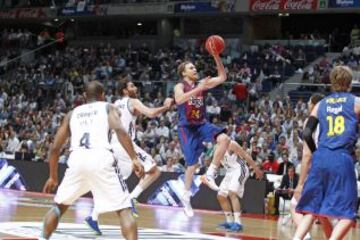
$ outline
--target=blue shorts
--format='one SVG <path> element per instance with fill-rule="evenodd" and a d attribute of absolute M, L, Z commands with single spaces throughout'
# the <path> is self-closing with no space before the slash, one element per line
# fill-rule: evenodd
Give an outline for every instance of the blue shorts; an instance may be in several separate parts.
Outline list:
<path fill-rule="evenodd" d="M 348 219 L 355 219 L 356 215 L 357 195 L 357 186 L 353 158 L 347 150 L 333 150 L 322 148 L 314 152 L 312 159 L 312 165 L 304 185 L 300 200 L 296 208 L 296 211 L 302 213 L 310 213 L 314 215 Z"/>
<path fill-rule="evenodd" d="M 187 166 L 193 166 L 199 162 L 199 158 L 205 149 L 203 142 L 211 142 L 215 141 L 215 137 L 221 133 L 226 132 L 225 128 L 221 128 L 207 122 L 203 124 L 195 126 L 178 126 L 179 139 L 182 147 L 182 149 Z"/>

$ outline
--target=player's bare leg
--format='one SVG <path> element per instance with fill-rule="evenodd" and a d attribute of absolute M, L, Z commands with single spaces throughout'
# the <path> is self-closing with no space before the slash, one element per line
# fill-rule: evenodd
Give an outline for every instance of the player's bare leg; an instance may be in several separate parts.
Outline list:
<path fill-rule="evenodd" d="M 217 195 L 217 198 L 220 205 L 224 213 L 225 217 L 225 222 L 219 225 L 221 227 L 226 229 L 230 229 L 231 225 L 232 224 L 234 220 L 233 217 L 232 210 L 228 197 L 229 196 L 225 193 L 220 191 Z"/>
<path fill-rule="evenodd" d="M 61 205 L 56 204 L 55 206 L 50 209 L 47 213 L 44 218 L 42 234 L 41 233 L 42 236 L 41 237 L 45 239 L 49 239 L 51 235 L 56 229 L 58 225 L 60 219 L 63 214 L 65 213 L 69 206 L 60 204 Z"/>
<path fill-rule="evenodd" d="M 143 191 L 149 187 L 152 183 L 158 179 L 161 173 L 159 168 L 156 166 L 154 166 L 150 171 L 145 174 L 144 178 L 140 179 L 139 183 L 137 185 L 131 193 L 130 196 L 133 199 L 137 199 Z"/>
<path fill-rule="evenodd" d="M 229 191 L 229 197 L 232 205 L 234 218 L 234 223 L 232 226 L 230 230 L 233 231 L 242 231 L 243 227 L 242 228 L 241 217 L 241 205 L 238 196 L 235 192 L 231 191 Z"/>
<path fill-rule="evenodd" d="M 315 219 L 313 215 L 309 214 L 305 215 L 304 215 L 300 223 L 297 227 L 293 240 L 299 240 L 303 239 L 307 232 L 309 232 L 310 229 Z"/>
<path fill-rule="evenodd" d="M 218 191 L 219 189 L 215 182 L 214 178 L 217 171 L 220 165 L 221 160 L 223 159 L 231 141 L 231 139 L 224 133 L 222 133 L 217 136 L 216 141 L 217 139 L 217 144 L 215 149 L 213 158 L 211 163 L 205 175 L 201 177 L 201 181 L 205 184 L 209 186 L 209 188 L 214 189 L 212 190 Z"/>
<path fill-rule="evenodd" d="M 326 239 L 330 239 L 333 229 L 332 223 L 330 222 L 328 218 L 324 217 L 320 217 L 319 219 L 321 223 Z"/>
<path fill-rule="evenodd" d="M 138 239 L 137 232 L 137 224 L 134 218 L 130 209 L 128 207 L 127 209 L 123 209 L 116 212 L 120 219 L 120 223 L 121 229 L 123 235 L 126 240 L 136 240 Z"/>
<path fill-rule="evenodd" d="M 295 209 L 296 207 L 296 205 L 291 203 L 290 206 L 290 211 L 292 219 L 297 227 L 298 226 L 299 226 L 303 218 L 303 215 L 299 213 L 297 213 Z M 304 240 L 312 239 L 311 238 L 310 232 L 307 232 L 304 238 Z"/>
<path fill-rule="evenodd" d="M 330 238 L 328 239 L 331 240 L 336 240 L 343 239 L 347 233 L 350 229 L 353 223 L 353 221 L 349 219 L 341 219 L 336 225 L 333 230 Z"/>
<path fill-rule="evenodd" d="M 185 172 L 185 190 L 184 194 L 181 198 L 182 203 L 184 206 L 184 210 L 185 214 L 189 217 L 191 217 L 194 215 L 192 207 L 190 202 L 191 194 L 190 189 L 193 181 L 193 177 L 198 166 L 196 163 L 195 165 L 189 166 L 187 166 L 187 168 Z"/>
<path fill-rule="evenodd" d="M 140 196 L 142 192 L 146 189 L 159 177 L 161 173 L 159 168 L 156 166 L 154 166 L 149 172 L 145 173 L 145 174 L 144 178 L 141 178 L 139 182 L 130 194 L 130 196 L 132 204 L 132 212 L 134 217 L 138 217 L 138 212 L 135 205 L 136 205 L 136 199 Z"/>
<path fill-rule="evenodd" d="M 295 208 L 296 206 L 292 204 L 290 206 L 290 212 L 292 216 L 292 219 L 296 225 L 297 226 L 299 226 L 302 220 L 303 216 L 302 214 L 296 212 Z"/>

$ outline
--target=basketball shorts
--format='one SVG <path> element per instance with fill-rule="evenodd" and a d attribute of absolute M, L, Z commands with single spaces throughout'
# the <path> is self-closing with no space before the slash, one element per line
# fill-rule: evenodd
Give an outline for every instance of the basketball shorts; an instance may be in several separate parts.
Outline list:
<path fill-rule="evenodd" d="M 127 153 L 123 147 L 119 142 L 116 142 L 112 144 L 112 148 L 114 153 L 114 156 L 117 161 L 118 166 L 122 175 L 124 179 L 126 179 L 132 174 L 133 168 L 132 161 Z M 134 149 L 138 157 L 144 168 L 145 173 L 148 173 L 152 168 L 156 166 L 156 163 L 154 159 L 146 152 L 142 149 L 135 143 L 133 142 Z"/>
<path fill-rule="evenodd" d="M 96 212 L 101 213 L 119 210 L 131 207 L 128 189 L 115 162 L 112 152 L 105 149 L 82 149 L 71 152 L 68 162 L 68 167 L 55 196 L 54 201 L 59 204 L 70 205 L 84 194 L 90 191 L 93 195 L 94 205 Z"/>
<path fill-rule="evenodd" d="M 353 161 L 353 157 L 345 150 L 332 150 L 324 148 L 320 148 L 313 154 L 312 161 L 312 165 L 304 185 L 300 200 L 295 211 L 302 213 L 310 213 L 314 215 L 324 216 L 336 218 L 354 219 L 356 215 L 357 191 L 355 174 Z"/>
<path fill-rule="evenodd" d="M 212 142 L 216 140 L 217 135 L 226 131 L 226 128 L 221 128 L 215 125 L 206 122 L 205 124 L 194 126 L 178 126 L 178 130 L 179 138 L 184 156 L 187 166 L 192 166 L 199 163 L 199 159 L 201 155 L 205 149 L 203 142 Z"/>
<path fill-rule="evenodd" d="M 219 194 L 224 196 L 228 196 L 229 192 L 230 191 L 234 192 L 239 196 L 237 197 L 242 198 L 244 193 L 245 185 L 246 182 L 249 176 L 249 170 L 246 166 L 246 168 L 239 167 L 241 168 L 227 170 L 226 174 L 219 186 Z"/>

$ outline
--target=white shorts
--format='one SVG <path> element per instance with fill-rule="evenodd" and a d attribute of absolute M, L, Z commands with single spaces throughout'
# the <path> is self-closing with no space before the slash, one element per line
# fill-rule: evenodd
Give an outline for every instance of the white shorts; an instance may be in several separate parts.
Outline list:
<path fill-rule="evenodd" d="M 219 194 L 227 196 L 229 193 L 229 191 L 236 192 L 240 199 L 241 198 L 243 197 L 246 180 L 248 179 L 249 175 L 249 170 L 246 166 L 246 168 L 231 169 L 227 170 L 226 174 L 219 187 Z"/>
<path fill-rule="evenodd" d="M 94 209 L 99 213 L 115 211 L 131 207 L 131 204 L 128 191 L 127 186 L 122 177 L 118 168 L 115 164 L 115 160 L 112 153 L 108 150 L 104 149 L 84 149 L 71 152 L 68 162 L 68 166 L 63 179 L 57 191 L 54 201 L 59 204 L 70 205 L 85 193 L 91 191 L 93 195 L 94 205 Z"/>
<path fill-rule="evenodd" d="M 112 144 L 114 155 L 117 161 L 118 166 L 124 179 L 127 179 L 131 174 L 133 170 L 132 161 L 129 156 L 125 150 L 119 142 L 117 142 Z M 133 143 L 134 149 L 138 157 L 138 158 L 144 167 L 145 174 L 146 173 L 148 173 L 151 169 L 157 165 L 154 159 L 146 152 L 142 149 L 134 142 Z"/>

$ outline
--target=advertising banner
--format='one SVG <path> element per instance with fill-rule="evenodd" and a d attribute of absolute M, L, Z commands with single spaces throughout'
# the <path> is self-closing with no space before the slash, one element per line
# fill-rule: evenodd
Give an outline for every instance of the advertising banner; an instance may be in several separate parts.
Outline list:
<path fill-rule="evenodd" d="M 318 9 L 318 0 L 250 0 L 249 7 L 249 11 L 252 12 L 269 12 L 276 11 L 274 12 L 283 11 L 293 11 L 291 12 L 298 11 L 314 11 Z"/>
<path fill-rule="evenodd" d="M 10 19 L 29 18 L 44 18 L 49 17 L 49 15 L 45 9 L 39 8 L 20 8 L 22 9 L 18 9 L 2 10 L 0 12 L 0 18 L 6 19 Z"/>
<path fill-rule="evenodd" d="M 360 0 L 329 0 L 328 6 L 331 8 L 347 8 L 360 7 Z"/>
<path fill-rule="evenodd" d="M 41 192 L 48 177 L 49 168 L 48 163 L 41 162 L 6 160 L 4 159 L 0 161 L 0 188 L 7 188 L 30 191 Z M 145 203 L 154 205 L 173 206 L 182 206 L 180 199 L 184 192 L 184 174 L 169 172 L 162 172 L 159 178 L 142 193 L 137 200 L 141 203 Z M 252 179 L 248 179 L 246 183 L 244 196 L 242 200 L 243 211 L 249 213 L 253 213 L 264 214 L 264 198 L 266 194 L 266 182 Z M 198 209 L 221 210 L 216 198 L 217 192 L 210 190 L 207 186 L 201 185 L 200 176 L 195 175 L 191 190 L 193 207 Z M 139 180 L 134 173 L 126 181 L 130 193 L 135 188 Z M 59 164 L 59 184 L 65 173 L 67 166 L 64 164 Z M 222 181 L 223 177 L 219 176 L 216 180 L 217 185 Z M 87 193 L 87 197 L 92 196 Z"/>
<path fill-rule="evenodd" d="M 65 7 L 58 10 L 58 15 L 61 16 L 103 16 L 107 15 L 108 7 L 103 5 L 77 5 L 79 6 L 69 7 Z"/>
<path fill-rule="evenodd" d="M 211 1 L 207 1 L 203 2 L 198 2 L 180 3 L 176 3 L 174 8 L 174 12 L 177 13 L 192 13 L 196 12 L 200 13 L 209 12 L 233 12 L 236 1 L 215 1 L 217 2 Z"/>
<path fill-rule="evenodd" d="M 7 161 L 6 159 L 0 159 L 0 188 L 8 189 L 21 190 L 23 191 L 26 190 L 25 183 L 22 177 L 14 166 L 10 166 Z"/>

